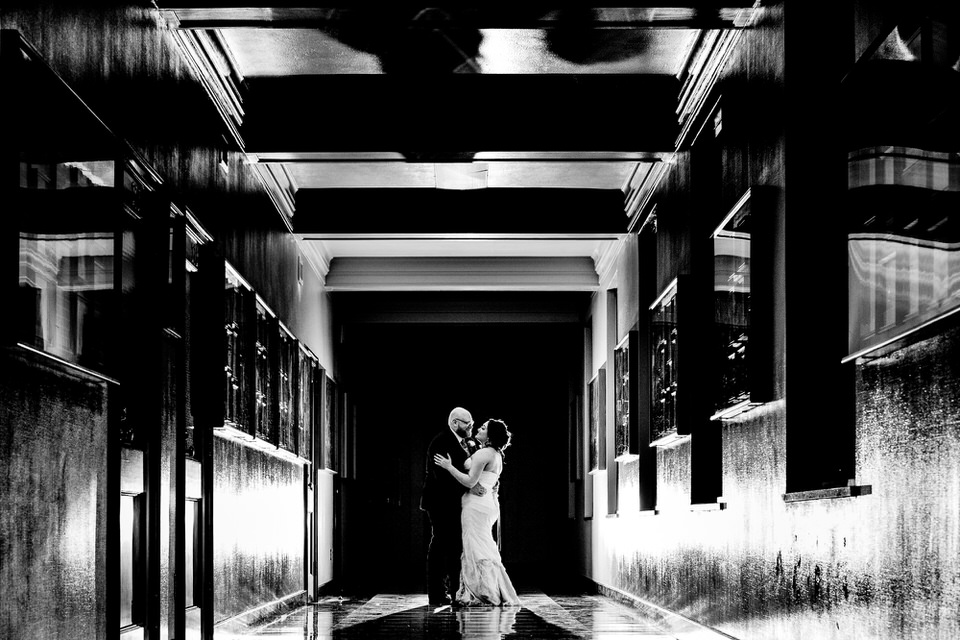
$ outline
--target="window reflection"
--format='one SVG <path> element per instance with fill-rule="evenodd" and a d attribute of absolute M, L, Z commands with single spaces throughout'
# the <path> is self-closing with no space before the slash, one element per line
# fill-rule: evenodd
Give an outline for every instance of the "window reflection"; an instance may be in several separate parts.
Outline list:
<path fill-rule="evenodd" d="M 900 147 L 882 147 L 859 150 L 849 154 L 848 184 L 851 206 L 848 230 L 849 314 L 849 353 L 854 354 L 888 343 L 935 319 L 960 308 L 960 155 Z"/>
<path fill-rule="evenodd" d="M 748 205 L 737 207 L 714 234 L 714 296 L 715 364 L 718 375 L 717 393 L 714 398 L 713 411 L 719 412 L 750 400 L 747 361 L 749 354 L 751 288 L 750 273 L 750 209 Z"/>
<path fill-rule="evenodd" d="M 73 363 L 97 370 L 105 370 L 109 314 L 113 299 L 115 267 L 114 258 L 115 229 L 108 211 L 108 201 L 82 196 L 84 192 L 108 192 L 113 187 L 115 162 L 111 161 L 39 163 L 20 162 L 20 204 L 23 210 L 19 218 L 19 285 L 17 305 L 17 340 Z"/>

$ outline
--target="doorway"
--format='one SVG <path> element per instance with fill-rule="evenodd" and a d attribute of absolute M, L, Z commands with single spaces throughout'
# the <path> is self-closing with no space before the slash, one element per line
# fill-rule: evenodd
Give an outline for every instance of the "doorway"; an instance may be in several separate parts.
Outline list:
<path fill-rule="evenodd" d="M 581 368 L 582 329 L 575 323 L 401 324 L 368 324 L 350 326 L 344 348 L 344 380 L 348 382 L 355 413 L 356 460 L 354 477 L 342 480 L 343 589 L 354 594 L 425 592 L 425 566 L 430 524 L 418 507 L 425 466 L 425 452 L 430 439 L 445 427 L 450 409 L 458 405 L 469 409 L 478 425 L 490 417 L 504 420 L 513 433 L 513 444 L 506 452 L 500 495 L 502 551 L 505 566 L 517 585 L 536 581 L 559 564 L 574 568 L 572 524 L 568 519 L 568 430 L 570 394 Z"/>

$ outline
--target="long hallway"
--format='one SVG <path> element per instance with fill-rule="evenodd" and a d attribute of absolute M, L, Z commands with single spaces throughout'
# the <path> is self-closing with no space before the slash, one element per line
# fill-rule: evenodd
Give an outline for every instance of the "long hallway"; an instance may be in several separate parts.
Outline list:
<path fill-rule="evenodd" d="M 712 639 L 719 640 L 728 636 L 653 607 L 629 606 L 607 596 L 582 594 L 548 595 L 540 591 L 527 590 L 520 593 L 523 604 L 519 607 L 430 608 L 424 594 L 378 594 L 374 597 L 357 599 L 328 597 L 269 619 L 246 633 L 223 635 L 217 632 L 217 640 L 235 640 L 255 638 L 301 638 L 308 640 L 360 639 L 365 640 L 388 639 L 475 640 L 528 639 L 532 640 L 573 639 L 611 640 L 621 638 L 635 638 L 647 640 Z"/>
<path fill-rule="evenodd" d="M 0 334 L 0 640 L 226 640 L 245 638 L 732 638 L 736 640 L 958 640 L 960 633 L 960 8 L 958 0 L 682 0 L 613 7 L 519 5 L 319 7 L 314 5 L 33 0 L 0 7 L 0 73 L 6 98 L 0 184 L 3 323 Z M 467 469 L 497 476 L 495 535 L 500 560 L 524 601 L 520 609 L 438 609 L 436 572 L 425 571 L 430 556 L 442 555 L 450 578 L 458 570 L 456 516 L 477 479 Z M 457 458 L 439 494 L 435 442 Z"/>

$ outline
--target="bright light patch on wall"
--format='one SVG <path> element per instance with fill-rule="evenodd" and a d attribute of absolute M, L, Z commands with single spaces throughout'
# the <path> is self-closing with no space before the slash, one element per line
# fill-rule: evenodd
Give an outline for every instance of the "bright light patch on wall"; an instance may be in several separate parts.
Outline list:
<path fill-rule="evenodd" d="M 435 180 L 436 188 L 441 189 L 459 190 L 480 189 L 486 188 L 488 184 L 488 165 L 484 163 L 444 163 L 435 165 Z"/>
<path fill-rule="evenodd" d="M 525 57 L 541 58 L 542 45 L 540 33 L 534 30 L 483 29 L 478 59 L 483 72 L 489 74 L 506 74 L 520 72 Z"/>

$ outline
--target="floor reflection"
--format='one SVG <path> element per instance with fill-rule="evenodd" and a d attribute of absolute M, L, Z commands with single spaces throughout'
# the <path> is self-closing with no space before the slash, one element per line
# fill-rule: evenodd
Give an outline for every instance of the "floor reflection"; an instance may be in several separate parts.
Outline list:
<path fill-rule="evenodd" d="M 456 611 L 460 636 L 465 640 L 499 640 L 508 634 L 514 634 L 517 615 L 521 608 L 512 606 L 510 607 L 492 607 L 460 609 Z"/>
<path fill-rule="evenodd" d="M 278 616 L 243 634 L 231 634 L 221 630 L 216 631 L 216 640 L 249 640 L 253 638 L 294 638 L 308 640 L 444 639 L 459 640 L 546 640 L 572 639 L 609 640 L 640 637 L 646 640 L 673 640 L 680 636 L 664 627 L 663 622 L 603 596 L 585 595 L 548 596 L 540 592 L 521 592 L 522 605 L 518 607 L 475 607 L 460 609 L 429 607 L 425 595 L 382 594 L 368 599 L 326 598 L 317 603 L 301 607 Z"/>

